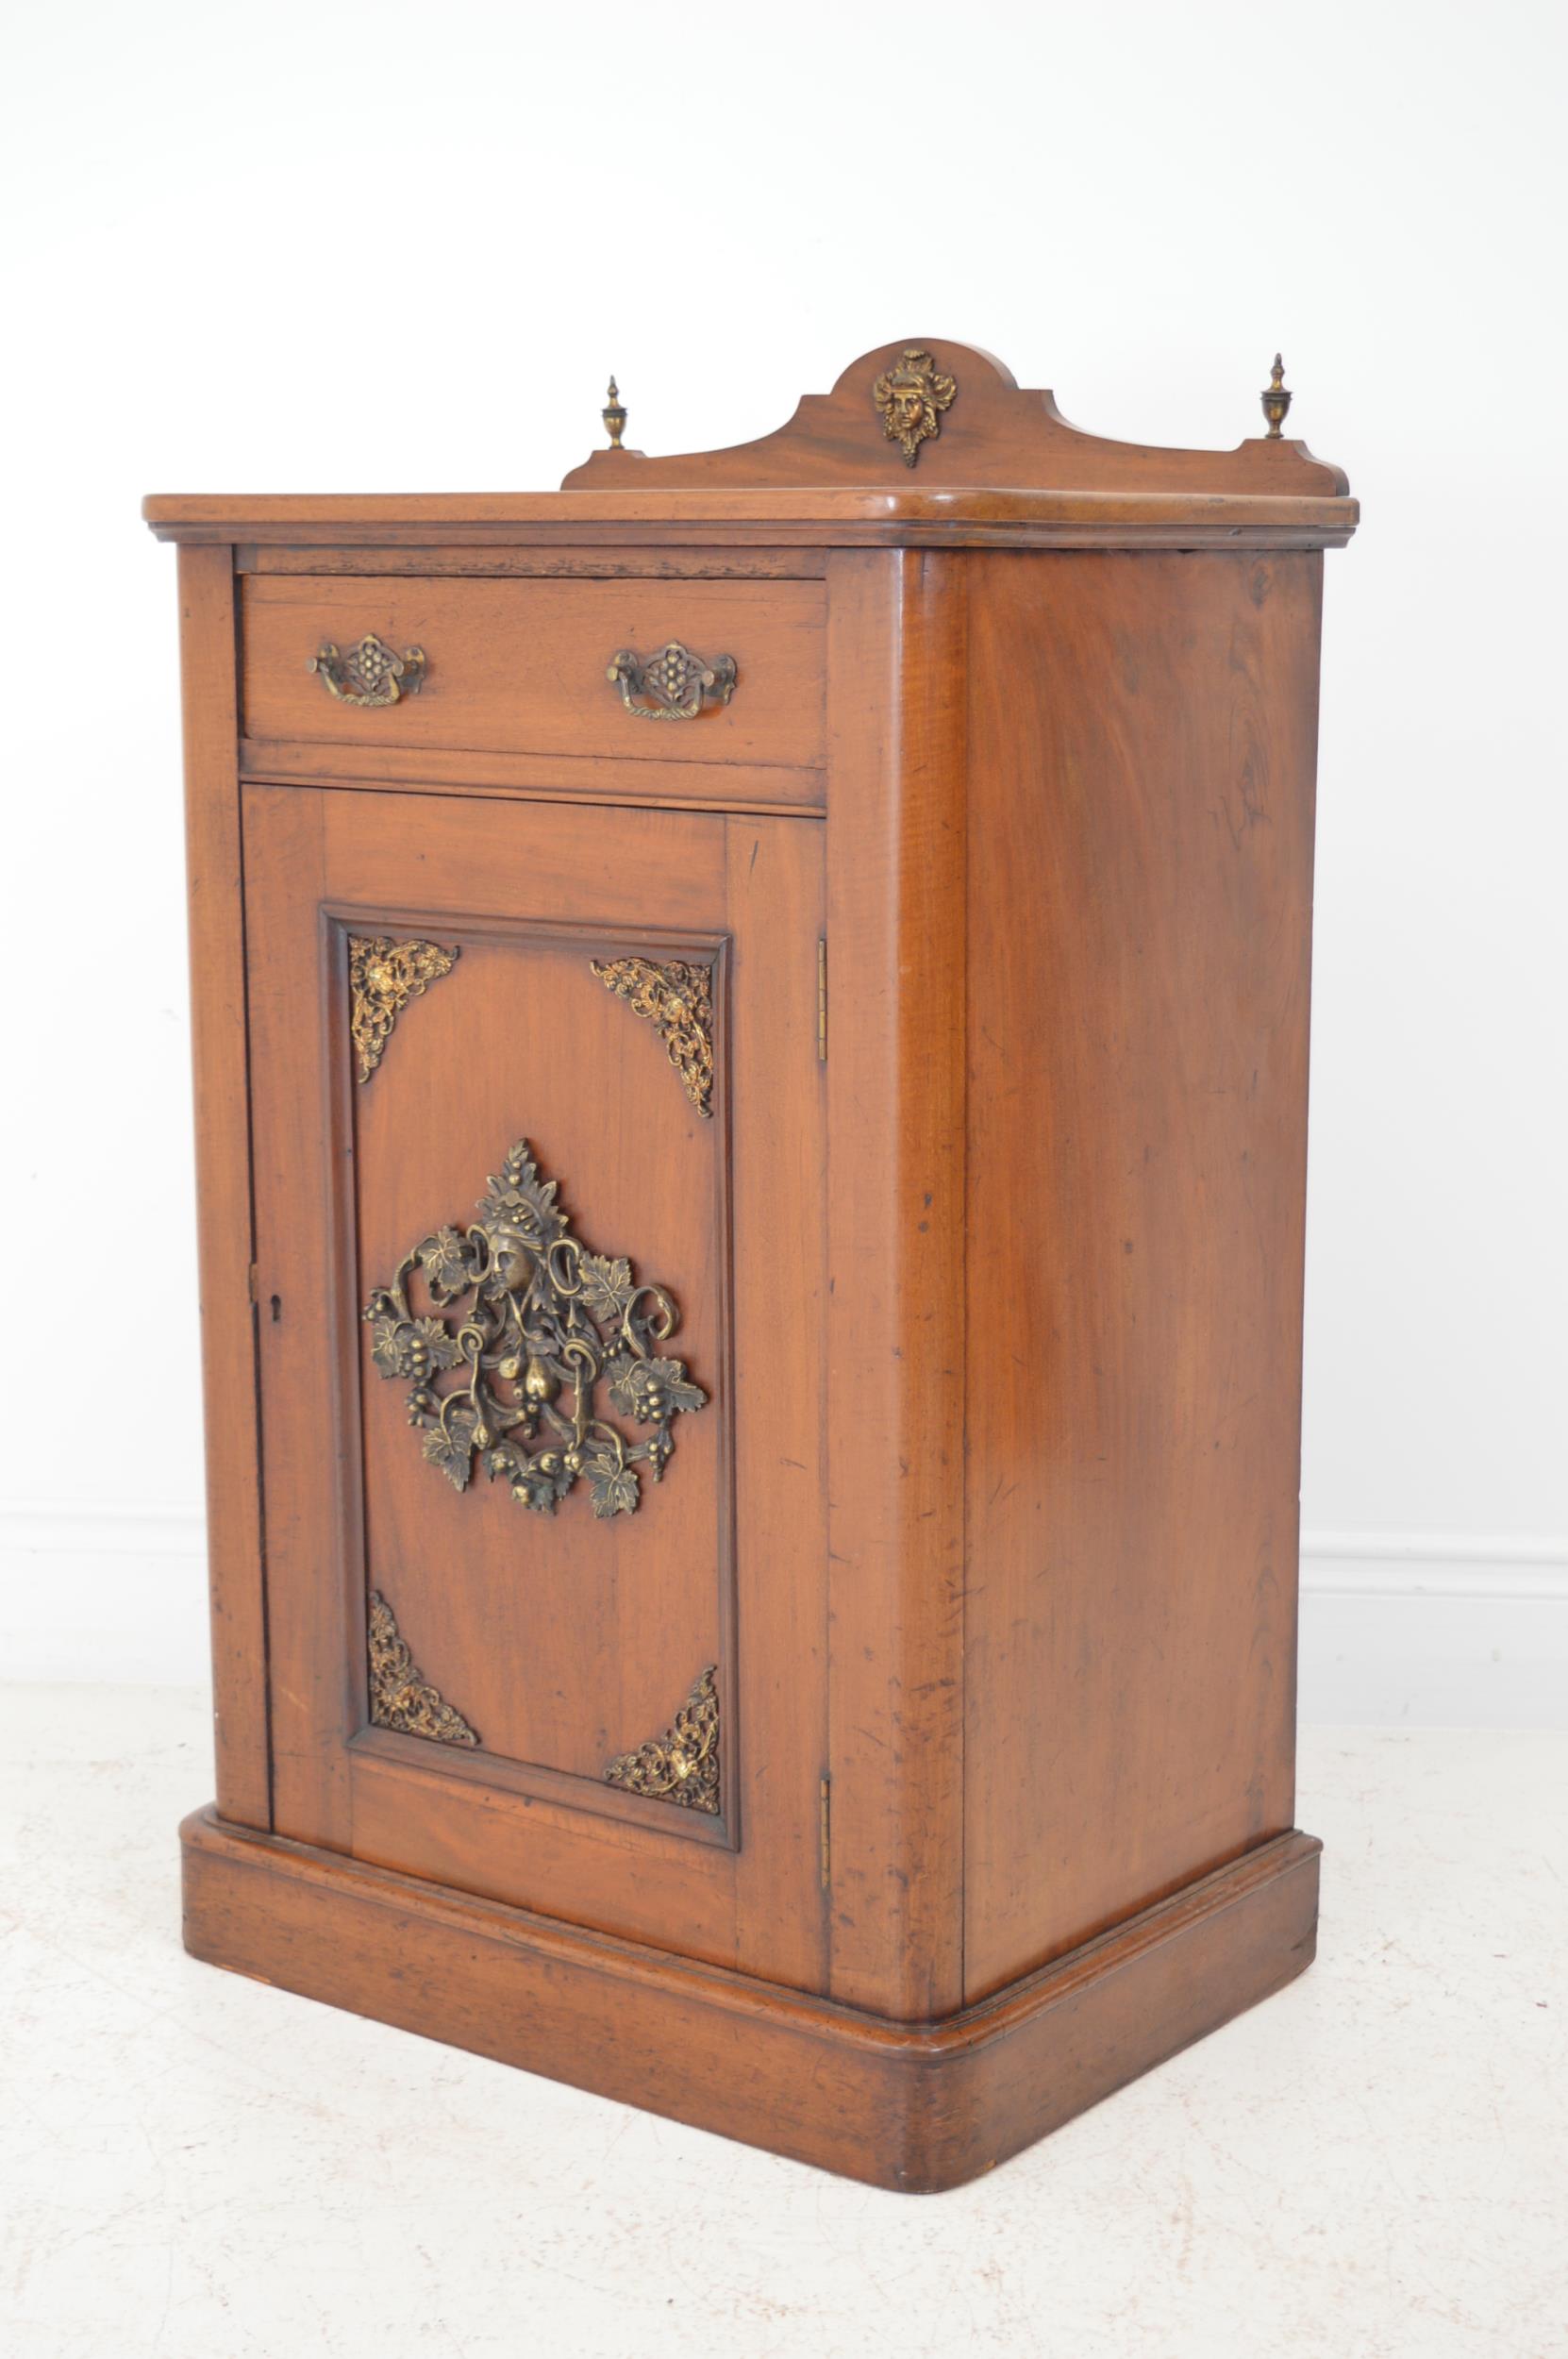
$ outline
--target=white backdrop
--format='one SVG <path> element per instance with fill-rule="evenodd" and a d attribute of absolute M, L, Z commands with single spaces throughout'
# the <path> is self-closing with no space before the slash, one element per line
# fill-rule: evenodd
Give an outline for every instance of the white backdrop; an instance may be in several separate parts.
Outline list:
<path fill-rule="evenodd" d="M 0 1509 L 4 1661 L 36 1676 L 199 1677 L 205 1665 L 174 564 L 137 521 L 142 491 L 548 488 L 597 441 L 605 376 L 616 370 L 639 447 L 676 450 L 764 432 L 866 347 L 907 333 L 983 343 L 1088 427 L 1140 440 L 1225 445 L 1261 429 L 1256 394 L 1280 344 L 1296 396 L 1289 429 L 1349 470 L 1366 522 L 1327 566 L 1308 1289 L 1304 1705 L 1321 1716 L 1560 1717 L 1568 1659 L 1564 1401 L 1561 599 L 1560 14 L 1544 7 L 1153 5 L 683 10 L 275 0 L 262 8 L 90 0 L 21 17 L 8 39 L 6 149 L 12 346 L 5 631 L 8 1150 L 0 1169 L 12 1309 Z"/>

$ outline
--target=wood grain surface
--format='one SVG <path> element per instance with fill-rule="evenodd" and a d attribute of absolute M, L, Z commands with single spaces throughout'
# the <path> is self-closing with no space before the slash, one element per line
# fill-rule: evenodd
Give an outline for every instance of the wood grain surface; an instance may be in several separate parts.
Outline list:
<path fill-rule="evenodd" d="M 1264 1848 L 993 1999 L 933 2024 L 901 2024 L 514 1910 L 508 1910 L 297 1845 L 228 1828 L 203 1812 L 183 1826 L 185 1944 L 192 1953 L 269 1983 L 885 2188 L 934 2193 L 972 2180 L 1300 1974 L 1314 1955 L 1319 1845 L 1294 1833 Z"/>
<path fill-rule="evenodd" d="M 657 490 L 709 493 L 744 485 L 748 496 L 795 486 L 898 486 L 901 477 L 917 482 L 922 494 L 949 487 L 968 493 L 980 486 L 1011 496 L 1018 486 L 1047 485 L 1053 493 L 1196 494 L 1343 498 L 1349 488 L 1342 470 L 1316 460 L 1303 443 L 1259 434 L 1229 450 L 1194 450 L 1119 442 L 1084 432 L 1064 419 L 1051 393 L 1021 390 L 1009 370 L 992 355 L 947 340 L 914 337 L 878 347 L 848 364 L 827 395 L 805 395 L 786 426 L 748 444 L 660 458 L 631 450 L 600 449 L 564 478 L 563 488 L 634 497 Z M 876 388 L 913 353 L 931 362 L 955 390 L 909 465 L 901 442 L 888 434 Z"/>
<path fill-rule="evenodd" d="M 813 583 L 379 579 L 369 585 L 354 579 L 263 576 L 243 583 L 244 728 L 250 740 L 312 740 L 375 750 L 382 745 L 603 756 L 625 761 L 817 765 L 823 751 L 823 590 Z M 649 658 L 674 640 L 709 661 L 731 655 L 739 672 L 728 704 L 709 703 L 691 722 L 651 722 L 628 712 L 607 667 L 623 648 Z M 399 651 L 417 645 L 427 658 L 424 686 L 392 705 L 360 708 L 334 697 L 309 664 L 325 644 L 352 647 L 369 632 Z"/>
<path fill-rule="evenodd" d="M 1196 453 L 1084 436 L 982 353 L 926 341 L 957 389 L 911 469 L 883 431 L 874 386 L 901 345 L 866 355 L 756 445 L 664 460 L 599 452 L 557 494 L 150 499 L 148 521 L 180 550 L 220 1814 L 186 1826 L 187 1939 L 197 1955 L 890 2187 L 957 2185 L 1291 1978 L 1312 1955 L 1318 1846 L 1293 1828 L 1303 1226 L 1321 555 L 1356 527 L 1343 475 L 1287 440 Z M 581 1488 L 542 1518 L 485 1480 L 447 1485 L 370 1361 L 361 1304 L 433 1228 L 459 1223 L 524 1137 L 590 1249 L 628 1260 L 680 1306 L 670 1347 L 709 1396 L 634 1514 L 596 1519 Z M 714 999 L 712 1119 L 692 1106 L 655 1029 L 605 989 L 590 962 L 631 956 L 707 963 Z M 662 1735 L 709 1664 L 721 1706 L 718 1810 L 696 1812 L 606 1782 L 609 1759 Z M 362 933 L 439 943 L 457 962 L 403 1010 L 369 1082 L 355 1080 L 347 945 Z M 739 666 L 732 702 L 674 725 L 633 719 L 606 667 L 674 640 Z M 371 1591 L 386 1598 L 420 1673 L 479 1739 L 442 1745 L 372 1715 L 365 1626 Z M 426 654 L 423 692 L 382 710 L 334 701 L 308 660 L 369 633 Z"/>
<path fill-rule="evenodd" d="M 914 552 L 839 554 L 831 571 L 828 875 L 830 1208 L 828 1397 L 833 1646 L 831 1699 L 834 1853 L 833 1995 L 892 2016 L 934 2016 L 961 2002 L 963 1590 L 964 979 L 965 845 L 962 758 L 966 603 L 963 567 Z"/>
<path fill-rule="evenodd" d="M 970 560 L 969 1365 L 966 1996 L 978 1997 L 1293 1822 L 1302 1279 L 1319 559 L 1070 558 L 1037 565 Z"/>
<path fill-rule="evenodd" d="M 1241 492 L 913 488 L 905 482 L 869 489 L 642 491 L 624 490 L 489 495 L 238 494 L 151 495 L 142 512 L 159 539 L 264 547 L 449 548 L 458 542 L 482 559 L 487 551 L 510 548 L 592 553 L 909 545 L 938 547 L 1323 547 L 1343 545 L 1356 528 L 1359 509 L 1350 497 L 1257 485 Z"/>
<path fill-rule="evenodd" d="M 624 811 L 610 832 L 595 811 L 255 786 L 246 790 L 254 984 L 263 1422 L 277 1514 L 268 1534 L 276 1631 L 277 1826 L 304 1839 L 724 1960 L 758 1966 L 814 1987 L 824 1972 L 815 1803 L 826 1747 L 821 1364 L 824 1087 L 816 1052 L 816 944 L 821 929 L 823 831 L 811 823 Z M 508 1147 L 525 1135 L 586 1242 L 670 1290 L 682 1314 L 673 1344 L 711 1401 L 677 1422 L 676 1458 L 634 1514 L 597 1520 L 582 1489 L 548 1518 L 526 1514 L 482 1476 L 459 1495 L 424 1462 L 396 1385 L 373 1373 L 359 1305 L 433 1226 L 465 1220 Z M 589 961 L 630 954 L 717 960 L 719 1075 L 712 1120 L 699 1118 L 653 1029 L 602 986 Z M 743 1860 L 713 1852 L 710 1821 L 607 1787 L 605 1764 L 664 1730 L 706 1665 L 720 1664 L 726 1834 Z M 373 1587 L 387 1597 L 421 1671 L 483 1736 L 483 1753 L 364 1740 L 364 1600 Z M 405 1011 L 369 1084 L 354 1082 L 343 987 L 349 930 L 435 940 L 460 952 L 454 968 Z M 741 1056 L 773 1086 L 734 1098 L 727 1076 Z"/>
<path fill-rule="evenodd" d="M 187 850 L 209 1572 L 211 1618 L 217 1798 L 225 1819 L 263 1829 L 271 1824 L 271 1769 L 266 1687 L 267 1642 L 253 1279 L 251 1137 L 240 789 L 237 772 L 236 599 L 229 550 L 219 547 L 180 551 L 179 584 Z"/>

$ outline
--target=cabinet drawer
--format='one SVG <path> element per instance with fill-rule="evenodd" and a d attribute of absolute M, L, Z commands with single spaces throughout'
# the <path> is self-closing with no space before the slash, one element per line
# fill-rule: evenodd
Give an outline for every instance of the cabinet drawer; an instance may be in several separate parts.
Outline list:
<path fill-rule="evenodd" d="M 820 581 L 488 580 L 374 577 L 337 579 L 250 576 L 243 584 L 243 711 L 249 738 L 702 762 L 820 766 L 824 748 L 826 588 Z M 709 672 L 708 686 L 680 668 L 644 678 L 631 666 L 609 678 L 618 656 L 647 664 L 674 642 Z M 407 665 L 390 677 L 376 646 L 356 658 L 367 638 Z"/>

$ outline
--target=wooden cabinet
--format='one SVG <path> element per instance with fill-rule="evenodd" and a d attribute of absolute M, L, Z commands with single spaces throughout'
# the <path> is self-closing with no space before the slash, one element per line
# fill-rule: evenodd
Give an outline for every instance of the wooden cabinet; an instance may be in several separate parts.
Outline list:
<path fill-rule="evenodd" d="M 213 1962 L 883 2184 L 927 2189 L 966 2180 L 1292 1977 L 1312 1954 L 1317 1845 L 1293 1828 L 1293 1671 L 1307 1018 L 1320 557 L 1355 526 L 1343 477 L 1274 432 L 1227 455 L 1143 450 L 1078 434 L 981 354 L 950 345 L 873 353 L 762 443 L 676 460 L 604 450 L 555 494 L 480 499 L 153 499 L 147 515 L 181 555 L 219 1791 L 184 1830 L 188 1946 Z"/>

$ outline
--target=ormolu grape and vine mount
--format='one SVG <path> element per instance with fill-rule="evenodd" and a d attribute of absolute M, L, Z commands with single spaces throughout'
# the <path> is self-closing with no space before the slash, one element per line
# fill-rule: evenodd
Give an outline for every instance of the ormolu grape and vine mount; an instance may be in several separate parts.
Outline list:
<path fill-rule="evenodd" d="M 704 1407 L 709 1396 L 688 1378 L 685 1363 L 658 1353 L 678 1325 L 677 1306 L 661 1287 L 635 1282 L 631 1263 L 586 1250 L 556 1199 L 559 1182 L 541 1178 L 526 1139 L 514 1145 L 477 1207 L 481 1219 L 464 1230 L 443 1224 L 405 1255 L 390 1285 L 374 1289 L 362 1316 L 372 1325 L 372 1357 L 383 1379 L 407 1380 L 409 1422 L 424 1433 L 423 1456 L 460 1492 L 468 1488 L 476 1458 L 490 1479 L 504 1478 L 519 1505 L 550 1514 L 579 1480 L 587 1480 L 596 1517 L 634 1513 L 640 1503 L 640 1466 L 657 1483 L 674 1452 L 673 1419 Z M 596 1410 L 602 1379 L 615 1412 L 652 1431 L 635 1442 Z M 417 1271 L 432 1307 L 419 1313 L 409 1293 Z"/>

